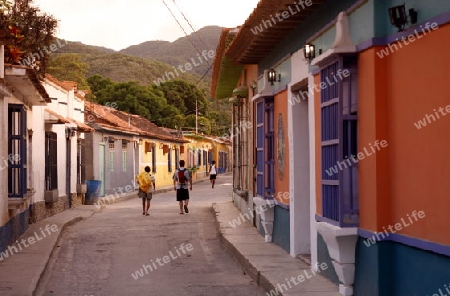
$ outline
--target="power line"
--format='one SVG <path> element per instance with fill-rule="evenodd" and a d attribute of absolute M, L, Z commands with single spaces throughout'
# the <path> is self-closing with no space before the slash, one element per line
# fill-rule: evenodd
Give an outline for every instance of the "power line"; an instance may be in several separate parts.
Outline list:
<path fill-rule="evenodd" d="M 203 75 L 198 81 L 195 85 L 196 87 L 206 75 L 212 67 L 212 65 L 210 65 L 208 69 L 207 69 Z"/>
<path fill-rule="evenodd" d="M 185 20 L 192 30 L 195 36 L 202 42 L 205 47 L 206 50 L 207 48 L 207 47 L 206 43 L 202 40 L 198 34 L 196 29 L 191 25 L 191 23 L 185 15 L 180 8 L 176 3 L 175 0 L 172 0 L 173 2 L 180 12 Z"/>
<path fill-rule="evenodd" d="M 187 38 L 191 44 L 195 49 L 198 53 L 200 56 L 201 54 L 200 50 L 195 46 L 195 45 L 189 37 L 189 36 L 182 26 L 180 22 L 178 21 L 176 17 L 172 11 L 169 7 L 164 0 L 162 0 L 162 1 L 171 14 L 172 16 L 178 24 L 183 31 Z M 205 61 L 209 66 L 211 66 L 208 60 L 206 58 Z"/>

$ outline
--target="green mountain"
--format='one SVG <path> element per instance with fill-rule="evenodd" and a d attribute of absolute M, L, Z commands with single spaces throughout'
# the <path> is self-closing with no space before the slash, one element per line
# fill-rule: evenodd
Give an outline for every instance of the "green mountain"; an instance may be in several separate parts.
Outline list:
<path fill-rule="evenodd" d="M 181 79 L 195 84 L 209 96 L 210 90 L 213 59 L 222 28 L 217 26 L 207 26 L 188 36 L 180 38 L 173 42 L 163 41 L 149 41 L 136 45 L 131 46 L 118 52 L 104 47 L 86 45 L 80 42 L 69 41 L 57 51 L 55 55 L 67 53 L 78 54 L 83 62 L 89 65 L 87 77 L 97 74 L 118 82 L 137 81 L 141 84 L 146 85 L 174 79 Z"/>
<path fill-rule="evenodd" d="M 83 62 L 88 63 L 88 77 L 97 74 L 117 82 L 137 81 L 141 84 L 146 85 L 154 83 L 163 77 L 165 80 L 172 79 L 182 79 L 192 83 L 198 83 L 199 77 L 190 73 L 181 73 L 175 74 L 171 66 L 159 61 L 140 58 L 122 54 L 106 48 L 94 46 L 86 45 L 79 42 L 73 42 L 69 41 L 68 44 L 60 48 L 54 55 L 70 53 L 78 54 Z M 201 88 L 205 88 L 209 91 L 210 79 L 204 79 L 197 85 Z M 167 73 L 174 73 L 172 75 Z"/>
<path fill-rule="evenodd" d="M 180 38 L 173 42 L 163 41 L 149 41 L 136 45 L 131 46 L 120 51 L 120 53 L 152 60 L 157 60 L 168 64 L 179 69 L 180 65 L 184 70 L 186 63 L 192 64 L 192 70 L 188 71 L 201 77 L 207 72 L 206 77 L 211 77 L 212 71 L 210 67 L 213 63 L 216 48 L 221 34 L 222 28 L 217 26 L 207 26 L 188 36 Z"/>

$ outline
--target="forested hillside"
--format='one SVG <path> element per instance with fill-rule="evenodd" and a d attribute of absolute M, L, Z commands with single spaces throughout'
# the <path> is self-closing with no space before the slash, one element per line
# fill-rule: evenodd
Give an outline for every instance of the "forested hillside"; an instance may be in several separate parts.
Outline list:
<path fill-rule="evenodd" d="M 120 53 L 139 57 L 152 60 L 153 59 L 169 64 L 175 67 L 189 63 L 193 63 L 194 60 L 198 65 L 202 61 L 201 65 L 193 67 L 191 72 L 200 76 L 204 75 L 207 70 L 209 70 L 206 75 L 207 77 L 211 77 L 211 71 L 210 67 L 214 60 L 208 57 L 205 58 L 205 52 L 213 51 L 215 52 L 221 32 L 222 28 L 217 26 L 207 26 L 190 35 L 189 38 L 185 37 L 180 38 L 173 42 L 161 41 L 148 41 L 138 45 L 134 45 L 120 51 Z M 196 47 L 194 49 L 193 43 Z"/>

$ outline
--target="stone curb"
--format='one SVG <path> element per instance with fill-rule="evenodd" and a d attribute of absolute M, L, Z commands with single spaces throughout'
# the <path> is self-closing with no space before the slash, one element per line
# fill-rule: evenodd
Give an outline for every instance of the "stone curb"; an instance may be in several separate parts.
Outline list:
<path fill-rule="evenodd" d="M 95 211 L 88 217 L 84 218 L 81 216 L 77 216 L 67 221 L 61 225 L 61 229 L 58 230 L 58 234 L 56 238 L 55 242 L 53 246 L 50 250 L 47 257 L 47 254 L 43 255 L 44 256 L 45 256 L 46 261 L 45 265 L 36 267 L 37 268 L 39 268 L 38 272 L 35 279 L 31 282 L 31 293 L 27 293 L 26 295 L 32 295 L 34 296 L 38 287 L 41 278 L 48 266 L 49 260 L 53 254 L 54 250 L 58 246 L 65 229 L 70 226 L 75 224 L 85 219 L 89 218 L 94 214 L 103 210 L 101 209 L 97 211 Z M 42 220 L 43 221 L 46 219 Z"/>
<path fill-rule="evenodd" d="M 241 216 L 241 213 L 232 201 L 225 203 L 213 203 L 212 210 L 216 219 L 220 241 L 224 247 L 242 268 L 243 272 L 251 277 L 255 283 L 269 295 L 277 295 L 281 296 L 296 295 L 327 296 L 339 296 L 338 286 L 318 274 L 313 277 L 308 277 L 305 282 L 301 281 L 296 284 L 290 285 L 285 288 L 278 288 L 285 283 L 285 275 L 289 278 L 293 275 L 298 276 L 303 272 L 311 270 L 311 265 L 299 259 L 292 257 L 278 246 L 274 244 L 265 242 L 258 230 L 247 221 L 243 222 L 237 226 L 230 224 L 230 221 Z"/>
<path fill-rule="evenodd" d="M 249 261 L 225 236 L 221 229 L 218 220 L 217 222 L 217 217 L 220 212 L 217 204 L 213 203 L 212 207 L 212 211 L 214 212 L 216 218 L 218 231 L 221 243 L 241 267 L 244 273 L 250 276 L 255 283 L 266 291 L 269 291 L 275 287 L 269 282 L 260 280 L 260 273 Z"/>

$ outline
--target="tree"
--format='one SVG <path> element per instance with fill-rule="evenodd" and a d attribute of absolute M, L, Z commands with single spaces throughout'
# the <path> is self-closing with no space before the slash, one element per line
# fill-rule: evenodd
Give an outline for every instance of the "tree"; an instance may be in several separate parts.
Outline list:
<path fill-rule="evenodd" d="M 157 88 L 150 86 L 144 86 L 140 85 L 136 82 L 112 82 L 111 80 L 103 78 L 99 75 L 95 75 L 88 78 L 87 80 L 97 103 L 104 105 L 115 102 L 118 106 L 118 110 L 133 114 L 139 115 L 159 125 L 174 128 L 176 124 L 174 117 L 180 113 L 175 106 L 168 104 L 162 91 Z"/>
<path fill-rule="evenodd" d="M 52 59 L 50 65 L 48 69 L 48 73 L 54 76 L 58 79 L 63 81 L 65 80 L 77 82 L 78 86 L 78 89 L 90 89 L 89 85 L 86 79 L 86 75 L 88 71 L 88 65 L 80 60 L 79 55 L 75 54 L 62 54 Z"/>
<path fill-rule="evenodd" d="M 39 75 L 43 76 L 47 69 L 52 49 L 55 45 L 55 34 L 58 22 L 53 16 L 41 12 L 39 8 L 32 6 L 32 0 L 15 0 L 13 4 L 10 0 L 1 0 L 0 5 L 0 35 L 10 39 L 5 48 L 5 62 L 15 64 L 20 64 L 34 68 Z M 27 55 L 27 60 L 24 59 Z"/>
<path fill-rule="evenodd" d="M 168 103 L 175 106 L 184 114 L 191 112 L 195 113 L 196 107 L 196 101 L 198 110 L 201 110 L 202 114 L 206 115 L 208 113 L 209 103 L 205 98 L 204 94 L 193 84 L 190 83 L 183 80 L 173 80 L 163 83 L 157 87 L 164 93 L 164 97 L 166 98 Z"/>

